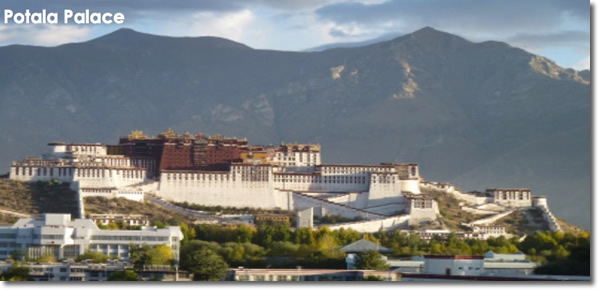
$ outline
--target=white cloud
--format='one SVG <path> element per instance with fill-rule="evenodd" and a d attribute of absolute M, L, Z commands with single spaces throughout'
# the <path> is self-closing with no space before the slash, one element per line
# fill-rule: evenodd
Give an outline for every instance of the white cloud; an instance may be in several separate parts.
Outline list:
<path fill-rule="evenodd" d="M 588 55 L 587 57 L 576 63 L 573 67 L 573 68 L 577 70 L 581 70 L 590 69 L 590 56 Z"/>
<path fill-rule="evenodd" d="M 193 14 L 190 21 L 182 21 L 182 19 L 177 19 L 177 21 L 171 21 L 159 30 L 158 34 L 164 34 L 174 36 L 217 36 L 240 42 L 249 37 L 249 33 L 248 28 L 252 25 L 256 18 L 252 11 L 248 10 L 243 10 L 235 12 L 220 13 L 208 12 L 201 12 Z"/>
<path fill-rule="evenodd" d="M 80 41 L 89 37 L 92 32 L 92 27 L 86 26 L 46 25 L 15 25 L 13 26 L 0 26 L 0 44 L 16 44 L 50 46 L 54 46 L 66 43 Z"/>

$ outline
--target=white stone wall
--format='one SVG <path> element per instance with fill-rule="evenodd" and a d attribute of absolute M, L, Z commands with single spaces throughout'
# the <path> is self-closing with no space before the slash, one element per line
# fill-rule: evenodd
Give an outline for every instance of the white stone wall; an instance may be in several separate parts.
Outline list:
<path fill-rule="evenodd" d="M 364 175 L 348 175 L 344 176 L 340 175 L 316 175 L 304 174 L 302 175 L 294 174 L 277 173 L 273 175 L 273 181 L 274 188 L 301 191 L 321 191 L 344 192 L 366 192 L 369 188 L 369 180 L 364 177 Z"/>
<path fill-rule="evenodd" d="M 493 202 L 493 198 L 491 197 L 478 196 L 471 194 L 467 193 L 463 193 L 455 189 L 455 187 L 447 184 L 443 184 L 443 187 L 435 183 L 428 182 L 420 183 L 420 186 L 426 188 L 436 190 L 443 191 L 448 194 L 453 196 L 457 199 L 465 202 L 472 205 L 479 205 L 491 202 Z"/>
<path fill-rule="evenodd" d="M 116 197 L 117 198 L 121 198 L 121 197 L 126 199 L 139 202 L 143 202 L 144 200 L 144 192 L 142 191 L 128 190 L 120 190 L 115 193 Z"/>
<path fill-rule="evenodd" d="M 556 219 L 547 206 L 548 205 L 542 205 L 537 207 L 542 210 L 544 219 L 545 219 L 548 225 L 550 230 L 553 232 L 557 232 L 561 230 L 561 229 L 556 220 Z"/>
<path fill-rule="evenodd" d="M 313 197 L 299 193 L 292 193 L 293 200 L 291 201 L 290 210 L 295 209 L 304 209 L 312 207 L 314 208 L 314 214 L 318 216 L 331 215 L 340 215 L 349 218 L 353 218 L 360 216 L 366 219 L 375 219 L 384 217 L 381 215 L 343 205 L 330 202 L 329 201 Z"/>
<path fill-rule="evenodd" d="M 387 174 L 373 173 L 371 175 L 371 181 L 369 189 L 369 196 L 368 203 L 367 207 L 371 208 L 372 207 L 396 203 L 403 203 L 404 199 L 402 193 L 403 190 L 400 182 L 397 175 L 391 173 Z"/>
<path fill-rule="evenodd" d="M 547 207 L 547 201 L 546 197 L 533 197 L 532 202 L 532 206 L 535 207 Z"/>
<path fill-rule="evenodd" d="M 486 225 L 494 222 L 513 213 L 516 210 L 510 210 L 503 212 L 493 216 L 475 221 L 470 224 L 472 225 Z"/>
<path fill-rule="evenodd" d="M 411 178 L 413 179 L 404 180 L 400 180 L 398 181 L 400 189 L 404 192 L 409 192 L 415 194 L 420 194 L 420 183 L 418 179 L 417 179 Z"/>
<path fill-rule="evenodd" d="M 343 195 L 339 195 L 332 197 L 325 198 L 327 200 L 336 203 L 346 205 L 351 207 L 363 209 L 363 208 L 367 208 L 368 200 L 368 192 L 361 192 L 359 193 L 350 193 Z"/>
<path fill-rule="evenodd" d="M 371 212 L 378 213 L 384 215 L 389 215 L 398 214 L 398 212 L 407 211 L 407 207 L 406 203 L 393 203 L 395 204 L 390 204 L 386 205 L 378 206 L 367 208 L 364 209 Z"/>
<path fill-rule="evenodd" d="M 145 182 L 146 170 L 141 168 L 129 168 L 113 169 L 101 167 L 88 167 L 84 168 L 76 167 L 55 167 L 29 166 L 25 167 L 12 165 L 9 178 L 13 180 L 26 182 L 45 181 L 56 179 L 62 182 L 79 182 L 82 187 L 126 187 Z"/>
<path fill-rule="evenodd" d="M 268 181 L 243 181 L 241 173 L 215 172 L 178 173 L 174 172 L 162 172 L 161 176 L 159 188 L 157 195 L 167 200 L 178 202 L 184 202 L 193 203 L 201 205 L 214 206 L 249 207 L 269 209 L 277 208 L 288 209 L 289 204 L 287 195 L 276 195 L 272 182 Z"/>
<path fill-rule="evenodd" d="M 486 210 L 475 208 L 470 207 L 466 206 L 461 206 L 461 210 L 467 212 L 472 213 L 478 215 L 486 215 L 497 214 L 498 212 L 496 211 Z"/>
<path fill-rule="evenodd" d="M 313 208 L 312 207 L 302 210 L 297 211 L 297 221 L 296 228 L 304 228 L 302 227 L 309 228 L 313 228 Z"/>
<path fill-rule="evenodd" d="M 281 166 L 294 167 L 311 167 L 316 166 L 321 164 L 321 157 L 320 152 L 305 152 L 299 151 L 295 152 L 293 151 L 289 152 L 277 151 L 273 157 L 272 162 L 276 164 Z"/>
<path fill-rule="evenodd" d="M 73 177 L 75 169 L 72 167 L 55 167 L 33 166 L 22 166 L 12 165 L 10 171 L 9 179 L 14 180 L 26 182 L 45 181 L 49 180 L 56 179 L 62 182 L 69 182 L 73 181 Z"/>
<path fill-rule="evenodd" d="M 403 228 L 408 226 L 408 222 L 410 218 L 410 215 L 403 215 L 401 216 L 395 216 L 386 218 L 355 222 L 343 223 L 339 224 L 327 225 L 332 230 L 338 230 L 342 228 L 350 228 L 359 232 L 373 233 L 377 232 L 381 229 L 384 231 L 392 230 L 398 228 Z"/>
<path fill-rule="evenodd" d="M 437 219 L 437 214 L 439 214 L 439 209 L 438 205 L 436 201 L 432 201 L 432 208 L 417 208 L 411 207 L 410 210 L 410 225 L 413 225 L 421 223 L 421 222 L 430 221 Z"/>

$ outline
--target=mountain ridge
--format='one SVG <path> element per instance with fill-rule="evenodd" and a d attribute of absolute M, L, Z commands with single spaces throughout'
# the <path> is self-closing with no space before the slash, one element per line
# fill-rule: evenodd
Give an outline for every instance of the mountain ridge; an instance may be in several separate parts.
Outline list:
<path fill-rule="evenodd" d="M 132 30 L 122 30 L 113 38 L 98 38 L 86 42 L 55 47 L 0 47 L 0 122 L 3 133 L 0 144 L 6 150 L 0 157 L 0 169 L 8 170 L 9 161 L 44 152 L 46 143 L 55 140 L 113 143 L 134 128 L 154 135 L 170 127 L 178 131 L 217 133 L 248 138 L 254 144 L 275 144 L 284 141 L 322 144 L 324 162 L 378 163 L 411 161 L 420 163 L 425 178 L 438 181 L 450 181 L 462 188 L 485 186 L 475 180 L 484 176 L 497 177 L 507 188 L 526 180 L 536 195 L 547 195 L 556 214 L 584 226 L 589 225 L 590 179 L 580 161 L 589 160 L 590 96 L 589 82 L 576 71 L 562 68 L 548 60 L 500 42 L 475 42 L 430 28 L 387 41 L 356 48 L 333 49 L 317 52 L 290 52 L 253 49 L 227 40 L 222 48 L 223 39 L 197 38 L 147 37 Z M 525 149 L 501 166 L 536 164 L 522 173 L 495 172 L 499 159 L 521 147 Z M 550 144 L 538 150 L 523 145 L 541 143 L 558 132 L 567 133 L 562 137 L 584 146 Z M 545 168 L 559 166 L 575 173 L 561 184 Z M 574 200 L 559 193 L 570 188 L 579 198 Z M 569 205 L 569 211 L 561 212 L 552 202 Z M 127 41 L 139 44 L 137 33 L 145 39 L 145 45 L 125 45 Z M 562 190 L 553 192 L 552 187 L 559 185 Z M 483 173 L 472 173 L 478 167 Z"/>

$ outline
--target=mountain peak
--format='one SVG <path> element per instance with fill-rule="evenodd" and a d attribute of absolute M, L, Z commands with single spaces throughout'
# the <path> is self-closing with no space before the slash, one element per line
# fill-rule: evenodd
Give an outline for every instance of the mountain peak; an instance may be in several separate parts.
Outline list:
<path fill-rule="evenodd" d="M 408 35 L 412 38 L 424 40 L 442 39 L 447 38 L 459 39 L 463 39 L 463 38 L 453 34 L 435 29 L 429 26 L 426 26 Z"/>
<path fill-rule="evenodd" d="M 130 28 L 121 28 L 116 30 L 105 35 L 104 35 L 92 40 L 93 41 L 126 41 L 146 36 L 152 36 L 151 34 L 147 34 L 145 33 L 139 32 Z"/>
<path fill-rule="evenodd" d="M 430 26 L 426 26 L 422 28 L 413 32 L 413 34 L 426 34 L 437 33 L 441 33 L 441 31 L 437 30 Z"/>
<path fill-rule="evenodd" d="M 112 32 L 92 40 L 91 42 L 105 45 L 134 44 L 138 45 L 141 42 L 149 42 L 153 45 L 157 45 L 157 43 L 164 43 L 175 40 L 176 41 L 184 41 L 190 43 L 190 42 L 210 47 L 251 49 L 251 48 L 243 44 L 230 40 L 224 38 L 208 36 L 194 37 L 178 37 L 157 35 L 141 32 L 128 28 L 121 28 Z"/>

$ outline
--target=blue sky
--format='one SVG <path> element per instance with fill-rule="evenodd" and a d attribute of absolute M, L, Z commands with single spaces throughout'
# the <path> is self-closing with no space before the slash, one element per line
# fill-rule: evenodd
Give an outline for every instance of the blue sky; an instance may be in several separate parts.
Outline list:
<path fill-rule="evenodd" d="M 66 8 L 76 11 L 87 9 L 99 12 L 123 12 L 127 17 L 124 25 L 7 25 L 3 23 L 3 12 L 0 16 L 0 45 L 27 44 L 50 46 L 71 42 L 80 42 L 97 37 L 122 27 L 126 27 L 149 33 L 173 36 L 218 36 L 244 43 L 254 48 L 284 50 L 303 50 L 329 43 L 362 41 L 389 34 L 400 35 L 428 26 L 462 36 L 472 41 L 499 40 L 549 58 L 561 66 L 579 69 L 589 68 L 590 52 L 590 2 L 582 0 L 352 0 L 220 0 L 105 0 L 101 1 L 85 0 L 1 0 L 0 8 L 23 12 L 28 9 L 34 12 L 45 8 L 49 11 L 61 11 Z"/>

